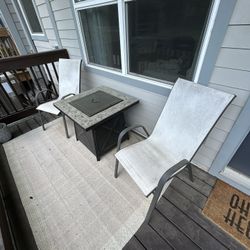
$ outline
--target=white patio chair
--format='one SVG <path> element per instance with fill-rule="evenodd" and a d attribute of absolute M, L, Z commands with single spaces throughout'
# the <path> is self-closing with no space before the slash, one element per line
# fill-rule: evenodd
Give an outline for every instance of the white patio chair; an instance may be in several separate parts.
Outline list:
<path fill-rule="evenodd" d="M 209 133 L 224 111 L 231 102 L 235 96 L 182 79 L 178 79 L 173 88 L 168 98 L 164 108 L 152 133 L 147 139 L 120 150 L 123 136 L 131 130 L 137 128 L 142 127 L 148 136 L 147 130 L 141 125 L 131 126 L 120 133 L 118 140 L 117 154 L 116 152 L 115 179 L 118 175 L 118 164 L 120 163 L 140 188 L 146 197 L 154 192 L 154 196 L 148 211 L 145 222 L 149 222 L 151 214 L 157 202 L 160 197 L 164 186 L 170 184 L 170 180 L 179 172 L 186 167 L 188 167 L 190 179 L 193 181 L 191 165 L 190 163 L 195 154 Z"/>
<path fill-rule="evenodd" d="M 81 78 L 81 64 L 82 60 L 74 59 L 59 59 L 59 95 L 57 99 L 41 104 L 39 102 L 39 97 L 42 93 L 46 92 L 50 92 L 53 93 L 51 90 L 45 89 L 37 93 L 36 96 L 37 109 L 40 115 L 41 122 L 42 124 L 43 130 L 45 130 L 45 128 L 41 113 L 41 111 L 50 113 L 55 115 L 59 115 L 60 111 L 53 105 L 56 101 L 67 98 L 68 97 L 74 95 L 79 94 L 80 90 Z M 66 137 L 69 138 L 66 121 L 65 116 L 66 115 L 62 115 L 65 129 Z"/>

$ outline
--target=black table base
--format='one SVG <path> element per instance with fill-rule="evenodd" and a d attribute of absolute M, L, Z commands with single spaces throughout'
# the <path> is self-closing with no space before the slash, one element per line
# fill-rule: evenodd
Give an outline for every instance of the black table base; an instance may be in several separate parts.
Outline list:
<path fill-rule="evenodd" d="M 76 137 L 76 139 L 80 141 L 96 156 L 98 162 L 100 159 L 100 157 L 113 148 L 117 145 L 117 143 L 118 137 L 121 131 L 126 128 L 126 125 L 123 112 L 116 115 L 101 123 L 100 123 L 94 127 L 87 131 L 80 126 L 76 123 L 74 122 L 75 131 Z M 128 139 L 128 136 L 124 136 L 124 140 Z"/>

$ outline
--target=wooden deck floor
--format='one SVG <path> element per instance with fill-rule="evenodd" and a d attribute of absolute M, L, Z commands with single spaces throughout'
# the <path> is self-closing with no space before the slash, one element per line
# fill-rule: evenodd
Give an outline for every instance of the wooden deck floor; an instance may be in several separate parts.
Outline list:
<path fill-rule="evenodd" d="M 202 213 L 202 210 L 213 187 L 217 179 L 195 167 L 193 169 L 195 177 L 193 184 L 189 179 L 187 171 L 181 172 L 172 182 L 162 197 L 153 213 L 151 220 L 148 224 L 143 224 L 123 249 L 125 250 L 146 249 L 153 249 L 157 250 L 166 249 L 214 249 L 236 249 L 234 250 L 247 249 L 239 243 L 224 231 L 205 217 Z"/>

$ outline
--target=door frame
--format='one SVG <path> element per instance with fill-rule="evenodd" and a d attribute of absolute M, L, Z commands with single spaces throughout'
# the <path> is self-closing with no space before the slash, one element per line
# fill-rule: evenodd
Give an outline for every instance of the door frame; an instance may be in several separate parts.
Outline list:
<path fill-rule="evenodd" d="M 209 169 L 209 173 L 215 176 L 233 186 L 248 195 L 250 195 L 250 185 L 245 185 L 249 182 L 250 184 L 250 178 L 244 176 L 231 169 L 227 168 L 227 166 L 239 147 L 246 137 L 250 131 L 250 95 L 239 116 L 228 135 L 215 159 L 212 164 L 211 168 Z M 249 181 L 246 182 L 247 178 Z"/>

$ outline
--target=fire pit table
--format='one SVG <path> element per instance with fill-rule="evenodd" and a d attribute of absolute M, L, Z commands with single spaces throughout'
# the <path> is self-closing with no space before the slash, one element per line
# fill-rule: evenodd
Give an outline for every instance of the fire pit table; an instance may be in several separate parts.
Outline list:
<path fill-rule="evenodd" d="M 119 134 L 126 126 L 124 115 L 124 111 L 131 107 L 139 102 L 139 100 L 133 97 L 107 87 L 101 86 L 84 92 L 72 97 L 58 101 L 59 102 L 54 103 L 55 107 L 61 111 L 63 116 L 66 116 L 72 120 L 74 124 L 76 139 L 82 142 L 96 157 L 99 162 L 101 156 L 111 149 L 116 146 Z M 66 135 L 68 135 L 67 126 L 66 127 Z"/>

